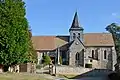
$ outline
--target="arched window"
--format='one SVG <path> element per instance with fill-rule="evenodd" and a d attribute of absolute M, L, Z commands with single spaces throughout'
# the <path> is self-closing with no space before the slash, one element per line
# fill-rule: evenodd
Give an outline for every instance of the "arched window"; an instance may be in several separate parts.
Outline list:
<path fill-rule="evenodd" d="M 78 52 L 76 54 L 76 60 L 80 60 L 80 56 Z"/>
<path fill-rule="evenodd" d="M 73 39 L 75 39 L 76 35 L 77 34 L 73 33 Z"/>
<path fill-rule="evenodd" d="M 92 50 L 92 58 L 94 58 L 94 50 Z"/>
<path fill-rule="evenodd" d="M 78 33 L 78 38 L 80 38 L 80 33 Z"/>
<path fill-rule="evenodd" d="M 107 58 L 107 54 L 105 49 L 104 54 L 104 59 L 106 59 Z"/>

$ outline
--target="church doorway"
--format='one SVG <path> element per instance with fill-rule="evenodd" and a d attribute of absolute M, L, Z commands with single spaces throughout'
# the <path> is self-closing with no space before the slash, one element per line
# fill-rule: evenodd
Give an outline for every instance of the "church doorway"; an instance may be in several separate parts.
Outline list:
<path fill-rule="evenodd" d="M 84 66 L 84 49 L 80 50 L 82 51 L 76 53 L 75 58 L 75 65 L 78 66 Z"/>

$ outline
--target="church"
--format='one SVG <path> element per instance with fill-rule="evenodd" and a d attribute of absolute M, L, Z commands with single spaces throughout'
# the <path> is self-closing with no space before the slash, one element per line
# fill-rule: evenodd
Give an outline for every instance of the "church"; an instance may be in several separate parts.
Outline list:
<path fill-rule="evenodd" d="M 76 11 L 73 20 L 73 21 L 69 30 L 69 35 L 61 36 L 32 36 L 33 47 L 34 47 L 37 53 L 38 63 L 36 64 L 41 64 L 42 58 L 45 54 L 49 55 L 52 60 L 54 64 L 60 64 L 60 56 L 62 60 L 62 65 L 81 67 L 88 68 L 108 69 L 114 70 L 114 66 L 116 63 L 116 56 L 115 45 L 113 39 L 112 34 L 108 33 L 84 33 L 84 28 L 79 24 L 78 15 Z"/>

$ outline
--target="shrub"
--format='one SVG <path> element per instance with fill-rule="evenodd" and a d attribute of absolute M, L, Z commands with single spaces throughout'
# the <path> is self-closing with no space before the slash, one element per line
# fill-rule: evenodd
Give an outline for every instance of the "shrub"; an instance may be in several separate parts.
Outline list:
<path fill-rule="evenodd" d="M 40 69 L 44 66 L 41 65 L 36 65 L 36 69 Z"/>
<path fill-rule="evenodd" d="M 62 63 L 62 57 L 60 55 L 59 59 L 61 65 Z"/>
<path fill-rule="evenodd" d="M 51 60 L 49 56 L 48 55 L 44 55 L 46 56 L 43 56 L 43 64 L 46 65 L 50 64 Z"/>
<path fill-rule="evenodd" d="M 92 68 L 92 64 L 85 64 L 85 68 Z"/>

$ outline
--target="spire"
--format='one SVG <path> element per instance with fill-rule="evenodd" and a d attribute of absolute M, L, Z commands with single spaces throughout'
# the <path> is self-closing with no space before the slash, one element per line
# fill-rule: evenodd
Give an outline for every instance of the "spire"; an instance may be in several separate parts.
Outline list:
<path fill-rule="evenodd" d="M 80 27 L 79 24 L 77 12 L 76 10 L 74 17 L 71 27 L 72 28 L 79 28 Z"/>
<path fill-rule="evenodd" d="M 76 10 L 74 17 L 71 27 L 69 30 L 75 29 L 79 29 L 83 30 L 83 29 L 79 24 L 78 15 Z"/>

